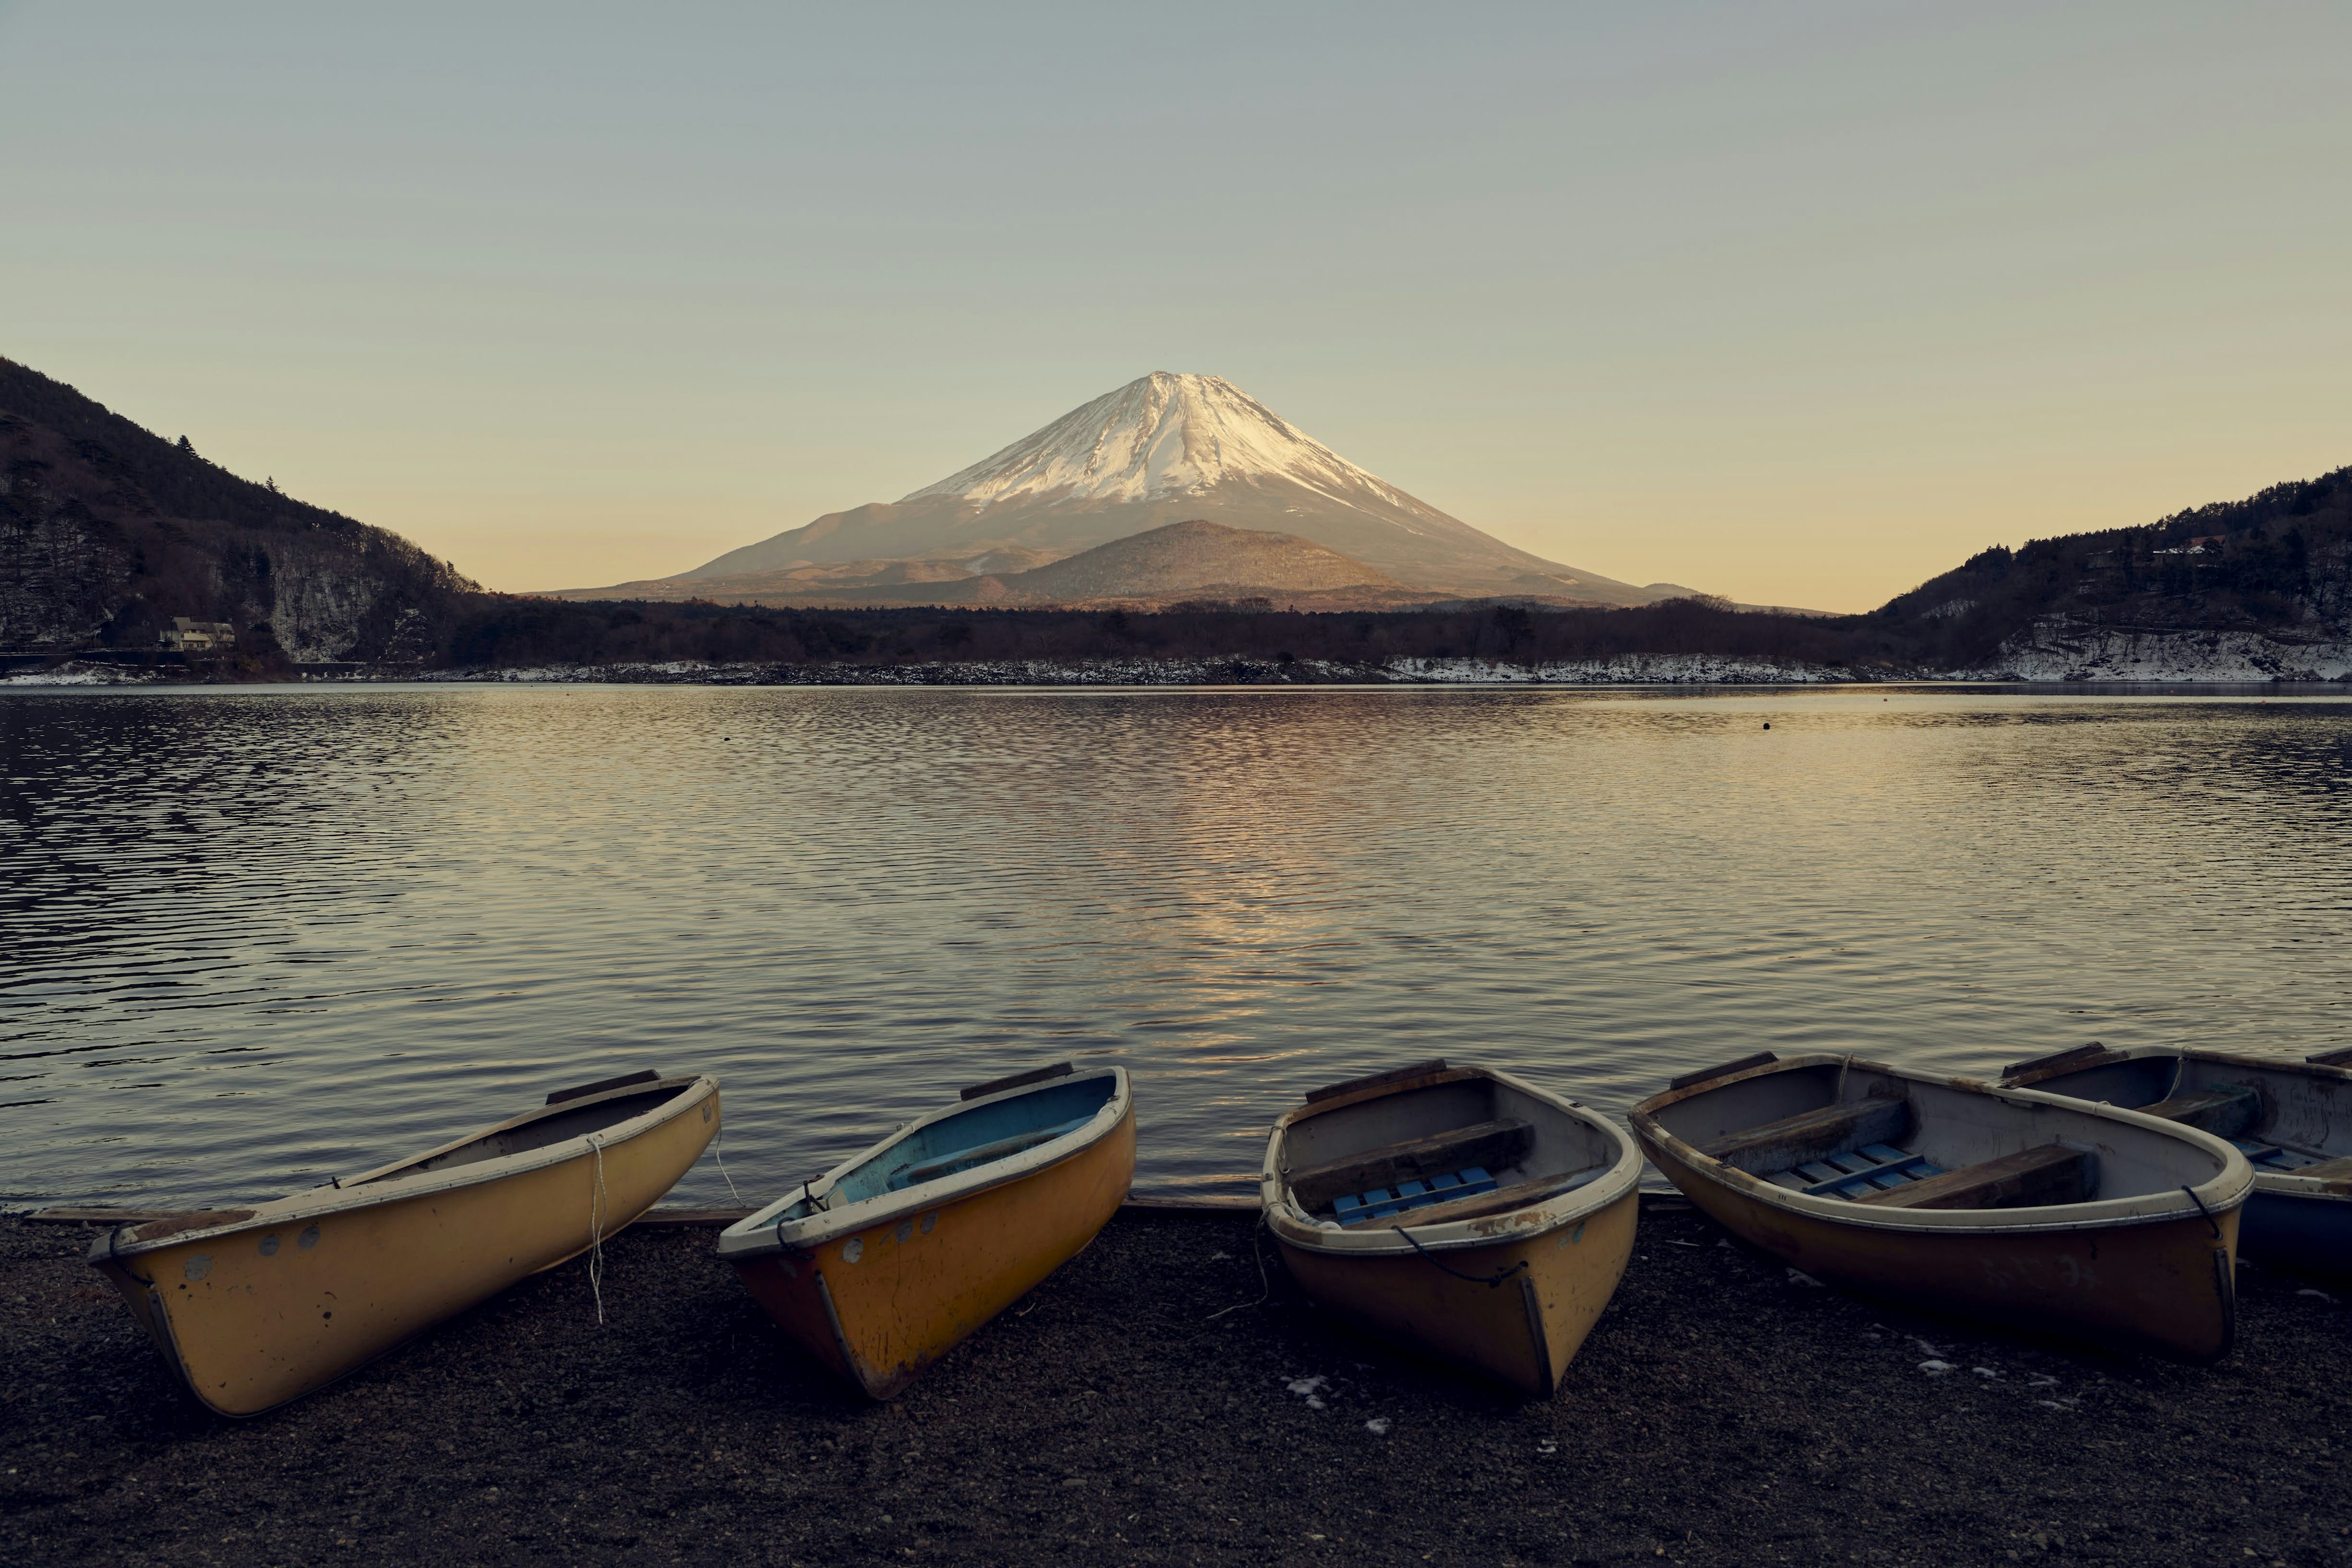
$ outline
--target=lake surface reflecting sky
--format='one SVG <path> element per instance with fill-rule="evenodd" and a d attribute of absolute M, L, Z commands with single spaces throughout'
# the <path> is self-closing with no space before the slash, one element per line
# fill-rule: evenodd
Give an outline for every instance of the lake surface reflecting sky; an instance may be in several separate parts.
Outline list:
<path fill-rule="evenodd" d="M 1137 1075 L 1140 1192 L 1248 1194 L 1269 1121 L 1317 1083 L 1436 1055 L 1500 1066 L 1619 1113 L 1675 1073 L 1755 1050 L 1845 1050 L 1969 1073 L 2094 1038 L 2302 1054 L 2352 1043 L 2352 700 L 2088 696 L 1879 689 L 1696 694 L 1495 689 L 1035 690 L 379 687 L 0 695 L 0 1201 L 170 1204 L 264 1197 L 366 1167 L 537 1104 L 547 1089 L 642 1066 L 716 1073 L 727 1100 L 726 1164 L 746 1204 L 764 1201 L 976 1080 L 1069 1055 L 1112 1056 Z M 728 1203 L 727 1182 L 706 1158 L 672 1201 Z"/>

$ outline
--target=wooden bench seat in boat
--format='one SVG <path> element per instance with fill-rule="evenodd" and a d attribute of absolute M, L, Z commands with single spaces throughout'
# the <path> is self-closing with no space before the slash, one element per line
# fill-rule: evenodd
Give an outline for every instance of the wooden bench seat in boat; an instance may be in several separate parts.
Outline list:
<path fill-rule="evenodd" d="M 2054 1142 L 1943 1173 L 1896 1188 L 1856 1198 L 1857 1203 L 1882 1207 L 1953 1209 L 1979 1209 L 2057 1205 L 2089 1201 L 2095 1189 L 2095 1158 L 2090 1152 Z"/>
<path fill-rule="evenodd" d="M 1340 1196 L 1364 1194 L 1375 1189 L 1395 1189 L 1401 1183 L 1457 1173 L 1475 1166 L 1489 1172 L 1507 1169 L 1523 1160 L 1533 1148 L 1533 1127 L 1522 1119 L 1504 1118 L 1379 1147 L 1289 1173 L 1288 1181 L 1295 1201 L 1309 1214 L 1332 1207 Z"/>
<path fill-rule="evenodd" d="M 2250 1129 L 2261 1115 L 2260 1093 L 2249 1085 L 2228 1085 L 2190 1092 L 2141 1107 L 2142 1112 L 2227 1139 L 2235 1139 Z"/>
<path fill-rule="evenodd" d="M 1765 1178 L 1776 1185 L 1813 1196 L 1830 1196 L 1894 1207 L 1981 1208 L 2086 1201 L 2094 1169 L 2084 1152 L 2077 1173 L 2072 1157 L 2082 1152 L 2056 1144 L 1948 1172 L 1923 1156 L 1884 1144 L 1874 1144 L 1773 1173 Z M 2079 1184 L 2084 1190 L 2066 1196 Z"/>
<path fill-rule="evenodd" d="M 1867 1144 L 1889 1144 L 1898 1142 L 1908 1132 L 1912 1115 L 1907 1100 L 1874 1096 L 1859 1101 L 1832 1105 L 1732 1132 L 1700 1146 L 1700 1152 L 1752 1175 L 1765 1176 L 1850 1152 Z"/>

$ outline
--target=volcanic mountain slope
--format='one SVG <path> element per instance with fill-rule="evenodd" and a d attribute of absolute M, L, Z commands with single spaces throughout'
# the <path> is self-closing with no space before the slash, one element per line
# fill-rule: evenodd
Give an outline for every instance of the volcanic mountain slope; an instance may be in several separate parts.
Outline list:
<path fill-rule="evenodd" d="M 1125 595 L 1145 597 L 1231 590 L 1227 597 L 1252 591 L 1401 587 L 1384 574 L 1305 538 L 1292 534 L 1234 528 L 1194 519 L 1118 540 L 1045 566 L 1000 579 L 1013 595 L 1036 602 L 1076 603 Z"/>
<path fill-rule="evenodd" d="M 941 584 L 1027 571 L 1062 558 L 1057 552 L 1007 547 L 976 551 L 961 559 L 946 556 L 810 563 L 716 579 L 697 578 L 689 575 L 630 582 L 605 588 L 541 592 L 531 596 L 587 601 L 616 600 L 677 601 L 704 599 L 732 603 L 879 602 L 866 590 L 895 588 L 902 584 Z"/>
<path fill-rule="evenodd" d="M 68 386 L 0 358 L 0 649 L 65 651 L 97 647 L 152 650 L 174 616 L 233 625 L 240 655 L 284 653 L 299 660 L 417 660 L 426 655 L 457 597 L 475 588 L 450 567 L 402 538 L 242 479 L 118 416 Z"/>
<path fill-rule="evenodd" d="M 1458 595 L 1532 595 L 1596 604 L 1641 604 L 1689 592 L 1667 584 L 1643 588 L 1565 566 L 1509 546 L 1409 495 L 1341 458 L 1219 377 L 1153 373 L 1082 406 L 978 464 L 891 503 L 859 506 L 732 552 L 667 582 L 724 584 L 740 594 L 750 577 L 846 562 L 968 561 L 993 550 L 1018 549 L 1059 557 L 1177 521 L 1195 520 L 1300 537 L 1369 566 L 1408 586 Z"/>
<path fill-rule="evenodd" d="M 1007 607 L 1150 607 L 1191 600 L 1228 601 L 1265 598 L 1321 608 L 1402 608 L 1429 604 L 1446 595 L 1406 587 L 1376 570 L 1299 536 L 1191 520 L 1119 539 L 1026 571 L 1000 571 L 946 577 L 917 572 L 873 573 L 849 583 L 812 581 L 820 567 L 715 580 L 674 579 L 632 585 L 632 597 L 651 601 L 708 600 L 776 607 L 922 605 Z"/>

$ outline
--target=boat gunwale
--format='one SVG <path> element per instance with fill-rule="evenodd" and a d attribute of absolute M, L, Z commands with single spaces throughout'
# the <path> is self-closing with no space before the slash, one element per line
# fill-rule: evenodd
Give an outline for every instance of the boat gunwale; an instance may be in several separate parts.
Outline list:
<path fill-rule="evenodd" d="M 557 1165 L 635 1140 L 717 1095 L 719 1081 L 707 1073 L 635 1084 L 555 1107 L 543 1107 L 377 1170 L 397 1170 L 546 1116 L 551 1110 L 570 1112 L 616 1099 L 675 1089 L 670 1100 L 601 1131 L 586 1132 L 539 1148 L 406 1177 L 354 1178 L 348 1184 L 307 1189 L 253 1206 L 243 1218 L 200 1229 L 188 1229 L 142 1241 L 116 1239 L 137 1226 L 117 1226 L 94 1240 L 89 1256 L 93 1261 L 121 1260 L 226 1237 L 450 1192 Z"/>
<path fill-rule="evenodd" d="M 717 1241 L 717 1256 L 734 1263 L 778 1254 L 802 1254 L 904 1215 L 943 1207 L 1046 1171 L 1083 1153 L 1112 1133 L 1132 1111 L 1132 1084 L 1125 1067 L 1112 1064 L 1013 1088 L 972 1100 L 958 1100 L 905 1123 L 877 1142 L 840 1161 L 815 1180 L 792 1188 L 782 1196 L 722 1230 Z M 935 1123 L 972 1110 L 1059 1089 L 1101 1076 L 1113 1079 L 1113 1091 L 1084 1125 L 1031 1148 L 985 1164 L 863 1199 L 835 1209 L 820 1209 L 797 1220 L 779 1222 L 775 1215 L 802 1199 L 820 1200 L 832 1193 L 843 1176 Z"/>
<path fill-rule="evenodd" d="M 2120 1107 L 1960 1076 L 1906 1068 L 1846 1053 L 1812 1053 L 1780 1060 L 1652 1096 L 1634 1105 L 1628 1117 L 1635 1137 L 1663 1171 L 1673 1162 L 1724 1190 L 1796 1216 L 1876 1231 L 1966 1237 L 1989 1237 L 2133 1227 L 2192 1220 L 2210 1221 L 2242 1207 L 2255 1187 L 2254 1171 L 2242 1152 L 2211 1134 Z M 2221 1158 L 2221 1169 L 2204 1182 L 2121 1198 L 1999 1209 L 1891 1209 L 1792 1191 L 1709 1157 L 1658 1123 L 1655 1112 L 1730 1085 L 1777 1073 L 1843 1065 L 1913 1082 L 2011 1100 L 2159 1132 Z"/>
<path fill-rule="evenodd" d="M 2208 1047 L 2159 1045 L 2101 1047 L 2105 1056 L 2049 1075 L 2051 1079 L 2123 1062 L 2158 1057 L 2184 1058 L 2230 1066 L 2242 1065 L 2336 1081 L 2352 1081 L 2352 1067 L 2334 1067 L 2292 1057 L 2227 1051 Z M 2002 1089 L 2036 1089 L 2042 1079 L 2031 1070 L 2019 1076 L 2032 1082 L 2014 1082 L 2005 1075 L 1993 1086 Z"/>
<path fill-rule="evenodd" d="M 1402 1258 L 1416 1252 L 1458 1252 L 1524 1243 L 1589 1218 L 1636 1191 L 1644 1162 L 1643 1151 L 1627 1131 L 1603 1114 L 1505 1071 L 1468 1065 L 1294 1108 L 1276 1120 L 1270 1132 L 1259 1180 L 1261 1211 L 1278 1242 L 1338 1259 Z M 1277 1160 L 1288 1131 L 1299 1121 L 1355 1105 L 1475 1078 L 1506 1085 L 1602 1133 L 1613 1142 L 1619 1156 L 1594 1179 L 1514 1208 L 1423 1227 L 1409 1223 L 1410 1210 L 1389 1217 L 1411 1234 L 1408 1239 L 1394 1224 L 1336 1230 L 1322 1228 L 1290 1196 Z M 1533 1223 L 1511 1224 L 1528 1215 L 1537 1216 Z"/>

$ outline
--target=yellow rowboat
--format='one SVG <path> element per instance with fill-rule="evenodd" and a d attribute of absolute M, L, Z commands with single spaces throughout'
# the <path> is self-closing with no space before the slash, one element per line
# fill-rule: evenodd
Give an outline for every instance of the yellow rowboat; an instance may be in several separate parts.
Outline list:
<path fill-rule="evenodd" d="M 173 1369 L 199 1401 L 221 1415 L 253 1415 L 316 1389 L 526 1276 L 587 1251 L 649 1209 L 698 1158 L 721 1124 L 719 1086 L 711 1077 L 661 1078 L 650 1070 L 551 1094 L 545 1106 L 396 1163 L 249 1208 L 205 1211 L 116 1229 L 95 1243 L 89 1258 L 119 1289 Z"/>
<path fill-rule="evenodd" d="M 873 1399 L 887 1399 L 1086 1247 L 1117 1211 L 1132 1181 L 1136 1144 L 1133 1103 L 1127 1071 L 1115 1066 L 1077 1072 L 1066 1063 L 966 1089 L 960 1102 L 919 1120 L 720 1234 L 718 1248 L 775 1321 L 815 1356 Z"/>
<path fill-rule="evenodd" d="M 1696 1205 L 1744 1240 L 1810 1275 L 1921 1307 L 2097 1342 L 2208 1362 L 2227 1352 L 2234 1337 L 2234 1255 L 2241 1212 L 2253 1184 L 2245 1155 L 2216 1137 L 2140 1113 L 1826 1054 L 1780 1059 L 1765 1053 L 1685 1078 L 1635 1107 L 1629 1119 L 1649 1158 Z"/>
<path fill-rule="evenodd" d="M 1506 1074 L 1435 1060 L 1321 1089 L 1275 1123 L 1261 1177 L 1262 1209 L 1291 1274 L 1320 1305 L 1377 1335 L 1539 1397 L 1549 1397 L 1617 1286 L 1634 1242 L 1642 1156 L 1624 1132 L 1601 1115 Z"/>

